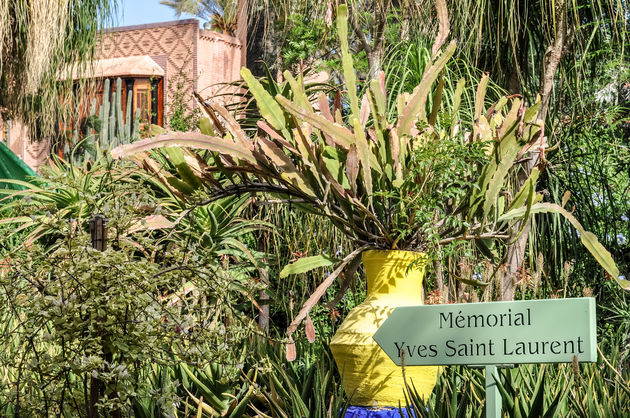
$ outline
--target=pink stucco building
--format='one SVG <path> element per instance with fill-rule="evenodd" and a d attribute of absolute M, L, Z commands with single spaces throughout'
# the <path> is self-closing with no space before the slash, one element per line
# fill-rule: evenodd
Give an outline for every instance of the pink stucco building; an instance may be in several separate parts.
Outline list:
<path fill-rule="evenodd" d="M 244 47 L 239 39 L 213 31 L 201 29 L 197 19 L 189 19 L 135 26 L 119 27 L 107 30 L 100 37 L 96 61 L 82 71 L 74 71 L 63 76 L 75 79 L 90 79 L 95 81 L 95 96 L 102 96 L 104 79 L 113 80 L 119 77 L 123 80 L 123 102 L 126 108 L 127 96 L 132 95 L 133 112 L 140 109 L 142 123 L 149 122 L 167 127 L 173 101 L 177 95 L 183 96 L 186 107 L 191 111 L 196 105 L 191 92 L 196 91 L 204 97 L 211 97 L 217 93 L 217 84 L 239 80 Z M 35 169 L 46 162 L 49 152 L 45 142 L 33 142 L 28 139 L 28 132 L 18 121 L 0 122 L 0 140 L 5 141 L 14 152 Z"/>

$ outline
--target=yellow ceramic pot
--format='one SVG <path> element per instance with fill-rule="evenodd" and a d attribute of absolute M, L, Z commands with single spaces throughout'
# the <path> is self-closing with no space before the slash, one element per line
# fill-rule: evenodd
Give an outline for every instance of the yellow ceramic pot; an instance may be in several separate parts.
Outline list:
<path fill-rule="evenodd" d="M 395 365 L 383 350 L 377 345 L 372 336 L 397 306 L 422 305 L 421 289 L 427 261 L 427 254 L 408 251 L 369 251 L 363 252 L 362 257 L 367 276 L 367 299 L 350 312 L 330 342 L 331 350 L 343 379 L 344 387 L 352 405 L 369 406 L 392 406 L 405 405 L 404 382 L 401 367 Z M 424 366 L 414 366 L 404 368 L 408 383 L 412 382 L 420 395 L 426 399 L 432 391 L 438 375 L 438 367 Z M 408 268 L 414 261 L 418 261 L 412 269 Z"/>

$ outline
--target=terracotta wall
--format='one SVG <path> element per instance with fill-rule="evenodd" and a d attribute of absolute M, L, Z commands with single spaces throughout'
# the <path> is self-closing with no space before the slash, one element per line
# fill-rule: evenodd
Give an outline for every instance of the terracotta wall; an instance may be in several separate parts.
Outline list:
<path fill-rule="evenodd" d="M 49 146 L 48 141 L 44 140 L 36 142 L 29 141 L 28 128 L 18 121 L 14 120 L 10 122 L 10 128 L 8 144 L 9 148 L 32 168 L 36 171 L 43 165 L 47 163 L 49 159 Z"/>
<path fill-rule="evenodd" d="M 191 91 L 196 69 L 195 42 L 198 35 L 198 22 L 193 19 L 179 21 L 115 28 L 105 32 L 102 36 L 102 46 L 99 58 L 111 58 L 148 55 L 165 70 L 165 115 L 169 114 L 171 100 L 174 96 L 178 78 L 190 79 L 187 90 Z"/>
<path fill-rule="evenodd" d="M 172 102 L 179 90 L 191 110 L 195 106 L 192 94 L 193 89 L 207 97 L 217 90 L 210 86 L 216 83 L 238 80 L 241 63 L 241 43 L 234 37 L 200 29 L 198 19 L 189 19 L 176 21 L 116 28 L 109 30 L 102 35 L 102 47 L 99 58 L 109 58 L 148 55 L 165 70 L 165 114 L 168 118 Z"/>
<path fill-rule="evenodd" d="M 195 19 L 184 20 L 114 28 L 103 33 L 98 50 L 97 59 L 148 55 L 164 69 L 164 96 L 166 123 L 170 114 L 170 108 L 178 88 L 178 84 L 182 85 L 181 92 L 189 109 L 196 107 L 192 94 L 193 90 L 197 91 L 205 98 L 209 98 L 218 92 L 224 92 L 213 84 L 231 82 L 240 79 L 240 70 L 243 57 L 241 41 L 234 37 L 199 28 L 199 21 Z M 47 141 L 29 143 L 27 129 L 18 123 L 13 122 L 9 144 L 10 148 L 35 170 L 47 162 L 49 153 Z"/>
<path fill-rule="evenodd" d="M 228 83 L 240 79 L 240 74 L 242 54 L 242 46 L 239 40 L 234 37 L 207 30 L 200 30 L 200 34 L 198 44 L 198 73 L 197 90 L 202 97 L 206 98 L 210 98 L 218 93 L 222 93 L 233 90 L 225 86 L 217 85 L 217 83 Z"/>

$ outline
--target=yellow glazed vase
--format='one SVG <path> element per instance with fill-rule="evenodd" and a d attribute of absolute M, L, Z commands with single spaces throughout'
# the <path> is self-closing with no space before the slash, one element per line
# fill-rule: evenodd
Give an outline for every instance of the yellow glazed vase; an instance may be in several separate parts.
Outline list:
<path fill-rule="evenodd" d="M 343 377 L 344 389 L 352 405 L 367 406 L 392 406 L 405 405 L 403 372 L 373 340 L 372 336 L 397 306 L 422 305 L 421 289 L 427 261 L 427 254 L 408 251 L 382 251 L 370 250 L 363 252 L 362 257 L 367 277 L 367 296 L 365 301 L 350 311 L 331 341 L 330 347 L 340 372 Z M 426 399 L 432 391 L 438 375 L 438 367 L 428 366 L 405 367 L 407 382 L 413 384 L 421 396 Z M 418 261 L 413 268 L 408 268 L 414 261 Z"/>

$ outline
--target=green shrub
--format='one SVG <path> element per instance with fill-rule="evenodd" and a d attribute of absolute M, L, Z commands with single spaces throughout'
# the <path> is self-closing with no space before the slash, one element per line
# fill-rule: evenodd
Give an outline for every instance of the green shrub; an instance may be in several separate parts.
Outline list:
<path fill-rule="evenodd" d="M 212 363 L 221 365 L 221 381 L 227 386 L 237 377 L 242 366 L 245 346 L 253 327 L 245 302 L 258 289 L 247 273 L 233 258 L 219 259 L 216 245 L 205 247 L 183 231 L 177 231 L 176 215 L 161 205 L 149 186 L 133 175 L 133 169 L 124 164 L 98 162 L 88 167 L 73 167 L 62 164 L 44 178 L 41 187 L 10 206 L 24 223 L 24 234 L 31 242 L 3 254 L 5 261 L 0 276 L 0 307 L 4 326 L 0 335 L 0 366 L 5 384 L 0 386 L 0 409 L 4 415 L 51 415 L 57 412 L 72 416 L 81 415 L 96 401 L 99 409 L 107 414 L 129 410 L 138 398 L 151 398 L 157 394 L 147 375 L 153 366 L 202 365 Z M 107 244 L 104 251 L 93 249 L 87 222 L 96 213 L 107 218 Z M 160 388 L 157 404 L 162 414 L 172 414 L 179 400 L 177 379 L 172 379 Z"/>

